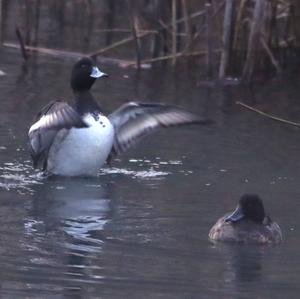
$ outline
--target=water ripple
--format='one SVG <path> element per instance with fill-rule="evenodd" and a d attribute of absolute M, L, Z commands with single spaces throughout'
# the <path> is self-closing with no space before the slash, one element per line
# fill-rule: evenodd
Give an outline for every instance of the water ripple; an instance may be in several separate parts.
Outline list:
<path fill-rule="evenodd" d="M 152 168 L 148 170 L 143 170 L 139 171 L 113 167 L 114 168 L 110 168 L 101 170 L 100 175 L 115 174 L 123 174 L 128 175 L 134 178 L 140 178 L 144 179 L 151 178 L 166 176 L 170 174 L 170 172 L 162 171 L 157 171 Z"/>
<path fill-rule="evenodd" d="M 175 172 L 182 173 L 185 175 L 192 173 L 187 170 L 177 169 L 184 163 L 180 160 L 175 160 L 163 161 L 157 156 L 154 161 L 147 159 L 130 159 L 129 163 L 140 168 L 141 169 L 135 169 L 119 167 L 106 168 L 99 170 L 99 176 L 119 174 L 129 176 L 135 179 L 146 179 L 144 180 L 153 179 L 160 180 Z M 31 194 L 35 192 L 30 186 L 38 184 L 42 184 L 45 178 L 41 172 L 35 171 L 32 168 L 30 161 L 16 161 L 12 162 L 5 162 L 0 168 L 0 188 L 7 190 L 15 190 L 21 194 L 27 193 Z M 116 159 L 116 163 L 120 163 L 120 159 Z M 169 170 L 171 167 L 172 171 Z"/>
<path fill-rule="evenodd" d="M 7 162 L 2 166 L 0 166 L 0 188 L 7 190 L 11 190 L 16 189 L 18 193 L 22 194 L 27 193 L 31 193 L 35 192 L 30 188 L 31 185 L 40 184 L 43 177 L 41 173 L 32 173 L 32 168 L 30 165 L 30 161 L 20 162 L 16 161 L 14 162 Z"/>

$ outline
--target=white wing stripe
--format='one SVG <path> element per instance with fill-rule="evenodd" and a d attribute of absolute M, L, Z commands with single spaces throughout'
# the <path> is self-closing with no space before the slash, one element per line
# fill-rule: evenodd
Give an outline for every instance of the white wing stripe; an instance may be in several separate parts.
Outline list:
<path fill-rule="evenodd" d="M 45 123 L 45 116 L 42 117 L 30 127 L 29 132 L 29 134 L 34 131 L 38 129 L 44 125 Z"/>

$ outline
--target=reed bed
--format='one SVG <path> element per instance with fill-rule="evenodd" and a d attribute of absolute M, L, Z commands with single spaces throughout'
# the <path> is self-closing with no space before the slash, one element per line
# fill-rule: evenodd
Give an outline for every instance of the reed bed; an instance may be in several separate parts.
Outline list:
<path fill-rule="evenodd" d="M 0 0 L 0 39 L 2 46 L 19 47 L 25 60 L 30 59 L 30 53 L 38 52 L 56 55 L 89 55 L 101 60 L 105 56 L 117 61 L 124 67 L 134 66 L 140 68 L 148 64 L 169 62 L 171 66 L 188 62 L 205 68 L 206 76 L 211 79 L 222 79 L 230 77 L 237 77 L 250 82 L 258 72 L 273 72 L 280 73 L 287 67 L 290 60 L 299 57 L 300 0 L 160 0 L 51 0 L 47 1 L 33 0 Z"/>

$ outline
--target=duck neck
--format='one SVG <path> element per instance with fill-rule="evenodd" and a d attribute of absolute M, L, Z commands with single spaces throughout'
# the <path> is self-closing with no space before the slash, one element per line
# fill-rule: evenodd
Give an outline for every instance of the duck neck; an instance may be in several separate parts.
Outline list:
<path fill-rule="evenodd" d="M 84 115 L 82 114 L 91 113 L 97 113 L 102 111 L 92 95 L 89 90 L 84 90 L 86 91 L 74 91 L 74 97 L 75 95 L 74 102 L 75 108 L 79 114 Z"/>

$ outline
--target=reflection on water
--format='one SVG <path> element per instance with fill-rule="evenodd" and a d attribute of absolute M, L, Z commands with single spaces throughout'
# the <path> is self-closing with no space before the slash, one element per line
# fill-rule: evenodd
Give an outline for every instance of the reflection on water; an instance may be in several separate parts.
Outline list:
<path fill-rule="evenodd" d="M 47 191 L 46 197 L 44 188 L 38 189 L 33 196 L 33 203 L 32 218 L 28 218 L 25 226 L 29 234 L 39 233 L 39 227 L 43 231 L 48 231 L 50 227 L 55 230 L 60 229 L 73 238 L 79 240 L 90 242 L 97 244 L 99 240 L 91 237 L 94 231 L 101 231 L 110 218 L 110 200 L 106 191 L 107 186 L 102 187 L 98 181 L 92 182 L 85 180 L 73 179 L 51 178 L 51 187 Z M 39 218 L 40 215 L 43 215 L 43 222 L 34 220 Z"/>
<path fill-rule="evenodd" d="M 224 288 L 230 295 L 238 294 L 242 298 L 249 296 L 251 297 L 251 288 L 256 289 L 263 288 L 264 280 L 263 274 L 265 269 L 264 268 L 269 255 L 272 255 L 274 251 L 278 253 L 281 249 L 269 246 L 247 246 L 232 244 L 215 244 L 214 247 L 223 258 L 225 266 L 223 271 L 221 280 Z M 248 287 L 244 288 L 246 284 Z"/>
<path fill-rule="evenodd" d="M 208 89 L 196 87 L 196 80 L 191 76 L 187 79 L 181 71 L 175 75 L 166 70 L 155 69 L 135 75 L 134 70 L 120 69 L 104 66 L 111 79 L 95 85 L 93 92 L 105 111 L 111 111 L 128 100 L 161 101 L 185 106 L 188 110 L 216 119 L 216 125 L 202 128 L 193 127 L 165 130 L 147 139 L 137 147 L 113 162 L 113 167 L 100 170 L 97 178 L 46 178 L 32 168 L 27 151 L 27 130 L 34 113 L 52 99 L 68 99 L 72 97 L 68 86 L 70 63 L 38 57 L 23 70 L 18 54 L 2 52 L 0 69 L 7 74 L 0 78 L 1 95 L 0 144 L 0 295 L 5 298 L 239 298 L 297 298 L 300 291 L 299 216 L 300 206 L 297 200 L 299 187 L 299 133 L 297 129 L 272 122 L 234 105 L 237 100 L 246 101 L 268 112 L 293 120 L 300 118 L 299 89 L 296 78 L 287 82 L 273 82 L 251 89 L 236 86 L 224 89 Z M 232 208 L 242 193 L 255 192 L 261 195 L 270 214 L 283 229 L 284 243 L 275 247 L 235 246 L 209 243 L 207 234 L 210 228 L 220 216 Z"/>
<path fill-rule="evenodd" d="M 96 178 L 84 179 L 76 178 L 72 179 L 66 178 L 53 177 L 34 187 L 34 192 L 29 213 L 24 220 L 24 244 L 25 248 L 34 258 L 30 260 L 31 270 L 34 276 L 40 272 L 40 268 L 44 269 L 49 266 L 58 271 L 57 276 L 51 271 L 45 275 L 44 279 L 51 281 L 50 286 L 57 284 L 64 287 L 64 291 L 67 294 L 75 292 L 79 296 L 83 288 L 82 283 L 96 283 L 98 277 L 91 278 L 91 273 L 101 271 L 101 266 L 91 263 L 92 259 L 97 259 L 97 255 L 101 253 L 104 240 L 102 233 L 105 225 L 111 220 L 113 208 L 111 207 L 110 190 L 110 182 L 100 181 Z M 42 284 L 42 286 L 33 285 L 32 288 L 47 291 L 48 287 Z M 59 256 L 59 260 L 52 259 L 56 256 Z M 52 249 L 56 249 L 54 255 Z M 62 291 L 61 286 L 57 289 Z"/>

